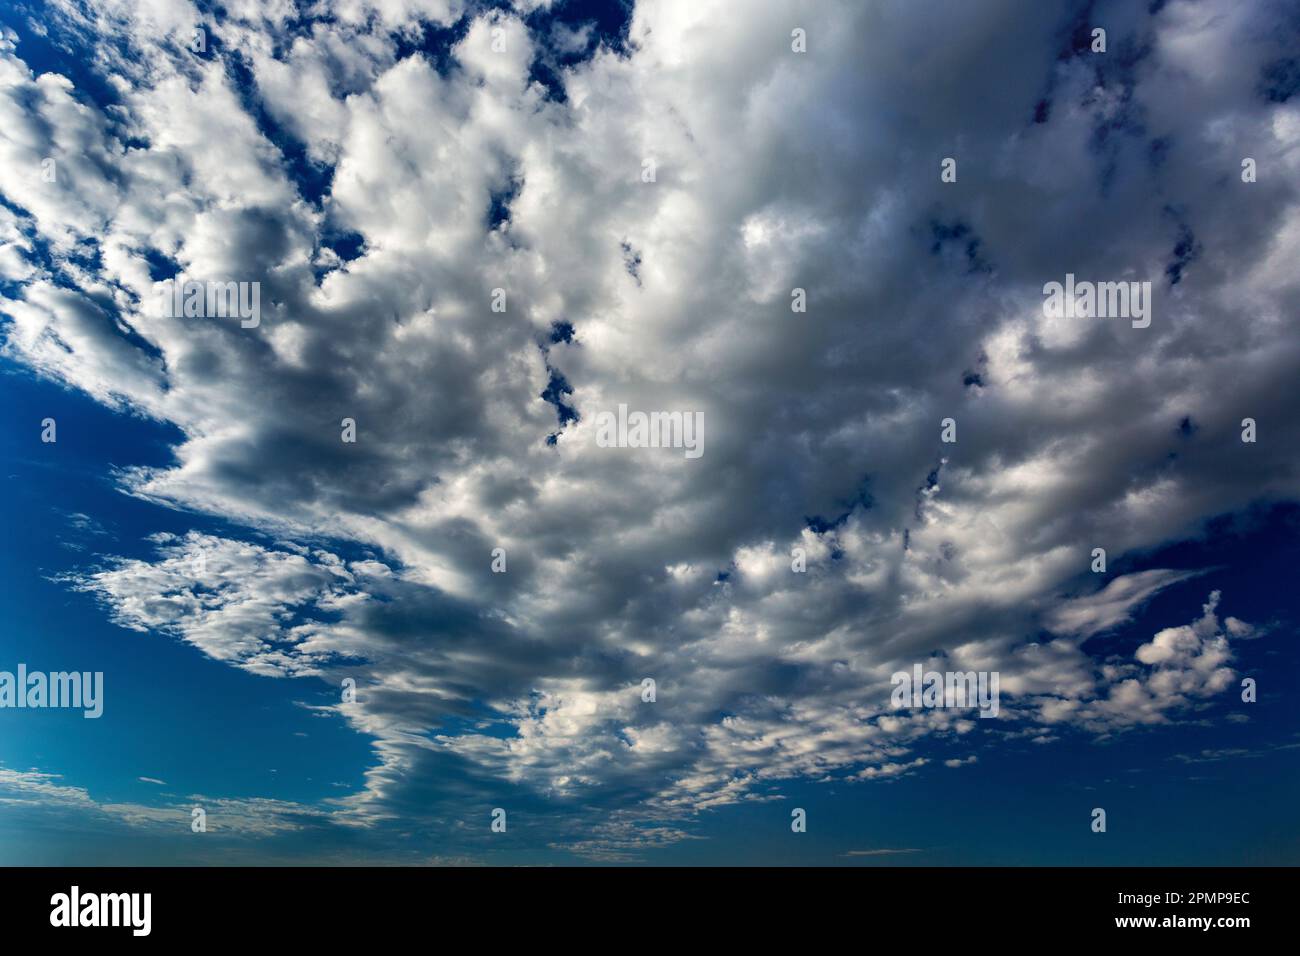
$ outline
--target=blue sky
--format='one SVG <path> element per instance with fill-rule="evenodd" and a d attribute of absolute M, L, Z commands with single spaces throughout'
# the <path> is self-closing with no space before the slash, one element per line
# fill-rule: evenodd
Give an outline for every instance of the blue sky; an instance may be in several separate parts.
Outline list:
<path fill-rule="evenodd" d="M 105 712 L 0 709 L 0 864 L 524 863 L 936 865 L 1287 864 L 1300 859 L 1296 619 L 1298 499 L 1294 255 L 1300 230 L 1296 15 L 1278 4 L 991 4 L 933 36 L 923 4 L 759 3 L 742 24 L 719 3 L 351 3 L 120 8 L 111 3 L 8 4 L 0 13 L 0 359 L 3 550 L 0 669 L 103 671 Z M 1002 715 L 889 709 L 890 674 L 910 667 L 1000 672 Z M 1041 286 L 1066 275 L 1153 282 L 1153 324 L 1044 315 Z M 176 274 L 261 284 L 261 323 L 149 315 L 151 284 Z M 701 413 L 706 452 L 598 446 L 594 421 L 616 405 Z M 1108 27 L 1108 51 L 1088 50 L 1096 24 Z M 1239 440 L 1244 416 L 1259 421 L 1258 442 Z M 191 832 L 191 808 L 207 810 L 209 832 Z M 790 311 L 793 288 L 807 289 L 808 313 Z M 1108 550 L 1104 575 L 1088 570 L 1096 546 Z M 807 810 L 807 833 L 791 832 L 791 809 Z"/>

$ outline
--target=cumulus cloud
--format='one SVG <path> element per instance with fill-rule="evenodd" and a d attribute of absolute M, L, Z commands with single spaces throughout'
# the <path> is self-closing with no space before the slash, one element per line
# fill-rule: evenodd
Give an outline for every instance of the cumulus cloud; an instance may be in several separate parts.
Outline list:
<path fill-rule="evenodd" d="M 918 662 L 1001 673 L 1006 718 L 1104 733 L 1168 720 L 1224 691 L 1242 621 L 1219 622 L 1215 595 L 1197 623 L 1163 629 L 1126 660 L 1096 660 L 1084 644 L 1197 571 L 1154 569 L 1113 578 L 1093 594 L 1087 556 L 1101 542 L 1114 559 L 1198 534 L 1209 517 L 1297 496 L 1297 423 L 1288 403 L 1300 356 L 1288 322 L 1297 305 L 1300 100 L 1257 81 L 1282 52 L 1276 7 L 1227 3 L 1101 4 L 1115 54 L 1100 60 L 1073 44 L 1074 21 L 1052 4 L 787 4 L 674 1 L 635 5 L 624 39 L 591 44 L 567 30 L 537 28 L 537 2 L 489 12 L 458 2 L 345 2 L 331 19 L 292 19 L 288 7 L 233 4 L 219 20 L 185 3 L 141 6 L 104 1 L 58 7 L 69 34 L 103 36 L 92 66 L 114 77 L 115 105 L 98 107 L 65 76 L 32 73 L 12 35 L 0 43 L 0 236 L 6 355 L 113 406 L 178 426 L 174 465 L 124 469 L 122 489 L 162 505 L 224 516 L 249 529 L 248 539 L 159 535 L 152 559 L 112 560 L 71 577 L 126 627 L 176 636 L 211 657 L 269 676 L 358 682 L 358 701 L 329 708 L 375 740 L 376 764 L 340 813 L 368 823 L 420 811 L 421 796 L 454 775 L 453 802 L 503 782 L 555 800 L 602 800 L 643 813 L 601 843 L 613 854 L 677 837 L 680 817 L 735 801 L 772 799 L 790 778 L 868 780 L 933 770 L 923 746 L 967 737 L 974 725 L 951 712 L 889 713 L 889 674 Z M 597 446 L 594 419 L 618 405 L 702 412 L 708 439 L 704 457 Z M 1065 275 L 1153 282 L 1153 324 L 1044 318 L 1042 285 Z M 262 323 L 152 316 L 146 309 L 162 267 L 193 279 L 261 282 Z M 320 543 L 328 536 L 369 553 L 349 561 Z M 1244 416 L 1255 417 L 1268 440 L 1240 442 Z M 1238 179 L 1243 154 L 1266 171 L 1250 186 Z M 201 56 L 186 45 L 195 24 L 212 37 Z M 789 50 L 794 26 L 808 30 L 808 54 Z M 943 418 L 957 419 L 957 444 L 939 442 Z M 957 183 L 939 181 L 945 156 L 958 158 Z M 58 161 L 58 182 L 40 181 L 42 157 Z M 934 43 L 936 18 L 963 42 Z M 793 288 L 807 290 L 807 313 L 791 312 Z M 508 573 L 492 573 L 492 549 L 505 549 Z M 340 441 L 342 419 L 356 421 L 357 442 Z"/>
<path fill-rule="evenodd" d="M 1229 665 L 1233 655 L 1228 636 L 1216 613 L 1221 595 L 1216 591 L 1209 596 L 1201 617 L 1189 625 L 1164 628 L 1132 654 L 1137 663 L 1108 661 L 1100 668 L 1100 685 L 1106 689 L 1103 697 L 1096 700 L 1049 698 L 1040 701 L 1041 717 L 1047 721 L 1081 721 L 1090 729 L 1099 730 L 1168 722 L 1172 714 L 1221 693 L 1233 685 L 1236 674 Z"/>

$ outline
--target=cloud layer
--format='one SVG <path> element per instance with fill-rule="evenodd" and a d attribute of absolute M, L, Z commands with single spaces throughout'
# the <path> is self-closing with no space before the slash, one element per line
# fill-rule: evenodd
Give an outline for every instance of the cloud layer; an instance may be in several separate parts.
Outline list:
<path fill-rule="evenodd" d="M 217 22 L 187 4 L 100 3 L 52 6 L 52 26 L 93 43 L 100 92 L 27 68 L 14 35 L 0 41 L 0 272 L 6 355 L 105 403 L 179 427 L 175 465 L 122 472 L 123 490 L 166 506 L 225 516 L 248 535 L 159 535 L 152 560 L 107 559 L 70 580 L 99 596 L 120 625 L 178 637 L 210 657 L 268 676 L 357 683 L 357 700 L 331 708 L 376 743 L 366 787 L 329 812 L 354 824 L 460 813 L 511 786 L 553 801 L 598 801 L 614 810 L 606 833 L 556 842 L 599 857 L 686 836 L 679 822 L 704 808 L 773 796 L 784 779 L 874 779 L 939 767 L 928 748 L 941 741 L 964 762 L 976 722 L 960 710 L 891 712 L 889 675 L 914 665 L 1001 672 L 1002 721 L 1043 738 L 1066 726 L 1101 735 L 1184 718 L 1234 685 L 1232 641 L 1250 633 L 1210 596 L 1198 621 L 1176 623 L 1118 657 L 1097 657 L 1087 643 L 1193 572 L 1157 568 L 1100 578 L 1088 573 L 1094 547 L 1117 561 L 1199 533 L 1208 518 L 1297 497 L 1296 420 L 1300 107 L 1286 66 L 1300 23 L 1283 3 L 1096 3 L 1072 16 L 1049 3 L 749 4 L 676 0 L 637 4 L 622 39 L 548 20 L 546 2 L 489 11 L 457 2 L 341 3 L 329 20 L 293 4 L 236 4 Z M 1069 273 L 1091 280 L 1153 282 L 1153 322 L 1044 318 L 1042 286 Z M 706 454 L 597 446 L 595 417 L 619 405 L 703 413 Z M 154 280 L 176 272 L 196 280 L 261 282 L 261 323 L 150 315 Z M 1088 49 L 1091 26 L 1107 28 L 1107 53 Z M 943 158 L 957 159 L 957 182 L 940 181 Z M 944 418 L 956 420 L 956 443 L 939 440 Z M 791 51 L 793 29 L 807 31 L 807 53 Z M 1258 181 L 1241 181 L 1243 158 L 1256 160 Z M 1240 441 L 1248 416 L 1261 437 Z"/>

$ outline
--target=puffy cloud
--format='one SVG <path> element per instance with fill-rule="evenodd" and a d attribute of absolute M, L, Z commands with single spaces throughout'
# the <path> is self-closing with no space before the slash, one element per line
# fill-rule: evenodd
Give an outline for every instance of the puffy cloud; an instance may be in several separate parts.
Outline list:
<path fill-rule="evenodd" d="M 64 29 L 105 38 L 94 65 L 116 75 L 117 106 L 95 110 L 62 76 L 33 76 L 11 38 L 0 49 L 4 234 L 6 353 L 48 376 L 181 429 L 175 465 L 123 472 L 124 488 L 160 504 L 223 515 L 273 537 L 273 546 L 200 535 L 158 539 L 157 559 L 113 562 L 77 576 L 126 626 L 174 634 L 217 659 L 271 675 L 360 680 L 358 703 L 333 708 L 376 742 L 376 764 L 343 812 L 370 822 L 412 812 L 452 769 L 469 791 L 504 781 L 559 800 L 604 799 L 668 818 L 739 800 L 768 799 L 791 777 L 868 779 L 928 770 L 922 744 L 970 732 L 952 713 L 888 713 L 889 674 L 917 662 L 1001 672 L 1007 718 L 1104 732 L 1166 720 L 1222 691 L 1239 620 L 1219 626 L 1213 599 L 1199 623 L 1162 630 L 1129 661 L 1096 661 L 1083 644 L 1194 571 L 1140 570 L 1087 594 L 1089 550 L 1138 555 L 1199 530 L 1209 516 L 1297 496 L 1290 392 L 1300 359 L 1287 319 L 1297 308 L 1297 102 L 1262 96 L 1252 78 L 1279 54 L 1269 8 L 1220 3 L 1107 9 L 1114 55 L 1100 61 L 1071 48 L 1071 21 L 1052 5 L 885 5 L 755 3 L 738 19 L 729 3 L 675 0 L 635 6 L 625 44 L 577 58 L 572 35 L 534 27 L 533 2 L 511 14 L 405 1 L 337 4 L 331 19 L 236 5 L 212 22 L 185 4 L 65 7 Z M 160 257 L 194 279 L 261 282 L 261 324 L 147 314 Z M 1042 285 L 1065 276 L 1153 281 L 1153 324 L 1044 318 Z M 706 454 L 598 447 L 596 415 L 617 405 L 703 413 Z M 313 544 L 325 534 L 371 551 L 351 562 Z M 637 832 L 607 837 L 613 853 L 678 831 Z M 45 153 L 67 159 L 57 189 L 37 175 Z M 215 42 L 197 56 L 182 42 L 201 20 Z M 1238 180 L 1243 151 L 1265 171 L 1254 184 Z M 1260 443 L 1238 440 L 1244 416 L 1260 422 Z M 808 30 L 808 54 L 789 50 L 794 26 Z M 957 158 L 958 182 L 941 183 L 939 161 Z M 939 442 L 944 417 L 957 419 L 957 444 Z M 791 312 L 792 288 L 807 290 L 808 312 Z M 937 16 L 961 42 L 933 42 Z M 654 704 L 639 698 L 644 677 L 659 683 Z M 357 442 L 339 440 L 344 417 L 357 422 Z"/>
<path fill-rule="evenodd" d="M 1223 692 L 1234 684 L 1235 673 L 1229 665 L 1233 656 L 1227 634 L 1217 615 L 1220 592 L 1211 593 L 1200 618 L 1189 625 L 1161 629 L 1150 641 L 1139 646 L 1133 656 L 1144 668 L 1126 664 L 1107 664 L 1102 667 L 1103 686 L 1108 690 L 1103 698 L 1092 701 L 1050 699 L 1043 704 L 1042 716 L 1049 721 L 1060 720 L 1082 721 L 1088 729 L 1099 730 L 1168 722 L 1171 715 Z"/>

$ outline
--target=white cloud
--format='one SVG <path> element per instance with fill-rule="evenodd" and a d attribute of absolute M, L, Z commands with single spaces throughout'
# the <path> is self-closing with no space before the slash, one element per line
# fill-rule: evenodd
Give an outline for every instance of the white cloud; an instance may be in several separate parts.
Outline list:
<path fill-rule="evenodd" d="M 25 213 L 0 209 L 0 274 L 23 285 L 4 305 L 7 354 L 100 400 L 180 427 L 175 465 L 123 471 L 127 491 L 161 504 L 219 515 L 277 539 L 275 546 L 200 534 L 158 537 L 156 558 L 112 562 L 76 576 L 125 626 L 171 634 L 228 663 L 275 677 L 358 678 L 359 703 L 331 708 L 376 741 L 376 764 L 342 813 L 370 822 L 406 812 L 452 768 L 473 782 L 507 781 L 563 801 L 603 793 L 669 817 L 741 800 L 771 799 L 785 779 L 876 779 L 925 770 L 922 742 L 971 732 L 951 713 L 888 714 L 889 673 L 944 651 L 951 667 L 1001 671 L 1006 719 L 1104 732 L 1167 721 L 1214 698 L 1230 675 L 1231 644 L 1251 627 L 1208 606 L 1196 624 L 1161 630 L 1129 660 L 1094 660 L 1083 642 L 1127 622 L 1150 597 L 1198 572 L 1156 568 L 1114 578 L 1093 594 L 1087 556 L 1101 542 L 1114 561 L 1199 532 L 1206 518 L 1296 496 L 1293 335 L 1299 220 L 1295 102 L 1268 104 L 1244 81 L 1210 89 L 1185 68 L 1205 48 L 1246 77 L 1270 54 L 1256 14 L 1219 2 L 1224 32 L 1209 39 L 1184 4 L 1118 16 L 1112 32 L 1150 35 L 1140 76 L 1057 57 L 1064 25 L 1051 5 L 994 4 L 966 11 L 930 1 L 890 10 L 817 1 L 799 12 L 810 52 L 791 54 L 786 5 L 669 0 L 636 6 L 626 51 L 606 49 L 562 72 L 563 100 L 529 79 L 544 38 L 505 12 L 476 17 L 444 57 L 401 54 L 425 20 L 444 27 L 459 18 L 460 3 L 351 2 L 287 38 L 287 6 L 232 8 L 207 59 L 177 43 L 199 17 L 189 5 L 96 3 L 63 11 L 77 29 L 114 38 L 94 55 L 117 76 L 122 105 L 106 116 L 77 100 L 66 78 L 32 75 L 11 40 L 0 51 L 0 187 Z M 150 317 L 148 249 L 173 258 L 189 276 L 262 283 L 262 325 Z M 1040 287 L 1065 273 L 1155 280 L 1153 326 L 1044 321 Z M 618 403 L 704 412 L 709 444 L 700 461 L 595 446 L 594 413 Z M 245 108 L 250 97 L 319 164 L 320 203 L 301 192 L 277 136 Z M 1203 251 L 1174 286 L 1163 276 L 1184 229 Z M 1270 173 L 1243 193 L 1231 179 L 1246 141 Z M 563 374 L 578 420 L 560 426 L 551 373 Z M 314 544 L 324 534 L 368 551 L 354 562 Z M 64 158 L 57 190 L 36 175 L 43 154 Z M 364 244 L 352 262 L 328 247 L 349 230 Z M 1243 446 L 1237 424 L 1249 412 L 1268 439 Z M 663 836 L 618 832 L 601 844 L 614 850 Z M 959 185 L 940 184 L 938 158 L 957 155 Z M 237 50 L 253 81 L 242 89 L 223 50 Z M 939 421 L 958 419 L 958 444 L 939 445 Z M 967 43 L 934 44 L 936 17 Z M 790 312 L 792 286 L 808 289 L 808 313 Z M 549 341 L 557 321 L 573 323 L 574 342 Z M 1187 90 L 1214 100 L 1214 111 L 1187 108 Z M 357 421 L 358 442 L 340 442 L 342 418 Z M 806 550 L 808 572 L 791 572 L 791 548 Z M 648 675 L 661 689 L 653 705 L 638 696 Z M 508 553 L 508 574 L 490 571 L 495 547 Z M 508 203 L 508 220 L 490 229 L 492 204 Z M 508 290 L 508 311 L 490 310 L 494 288 Z M 71 253 L 95 243 L 100 266 Z"/>
<path fill-rule="evenodd" d="M 1113 578 L 1100 591 L 1065 602 L 1048 615 L 1049 625 L 1053 631 L 1078 637 L 1088 637 L 1128 622 L 1134 612 L 1159 591 L 1204 572 L 1153 569 Z"/>

